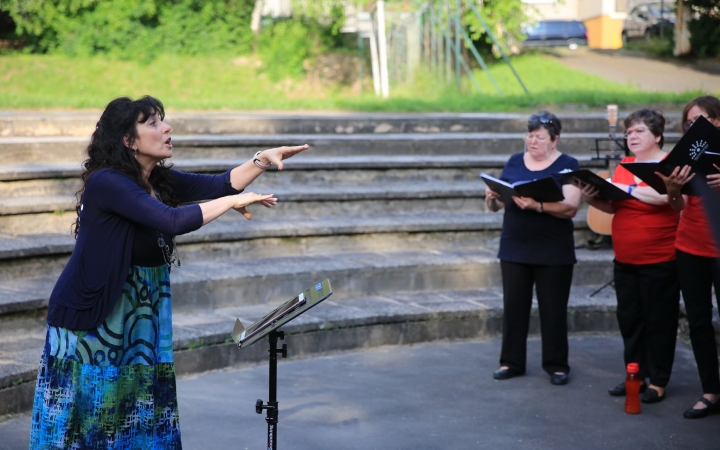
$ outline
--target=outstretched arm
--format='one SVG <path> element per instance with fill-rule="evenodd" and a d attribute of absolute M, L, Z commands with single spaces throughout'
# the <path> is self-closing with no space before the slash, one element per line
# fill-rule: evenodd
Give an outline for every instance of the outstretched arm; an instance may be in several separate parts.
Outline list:
<path fill-rule="evenodd" d="M 278 170 L 283 170 L 284 167 L 283 160 L 288 159 L 297 154 L 308 149 L 310 146 L 306 144 L 301 146 L 286 146 L 265 150 L 261 152 L 247 162 L 233 169 L 230 174 L 230 180 L 232 187 L 238 190 L 243 190 L 265 171 L 265 170 L 273 165 L 277 166 Z M 256 164 L 255 159 L 258 160 Z"/>
<path fill-rule="evenodd" d="M 203 225 L 205 225 L 223 214 L 229 210 L 234 209 L 242 214 L 250 221 L 253 215 L 245 208 L 252 203 L 260 203 L 267 207 L 271 207 L 277 205 L 277 199 L 271 194 L 244 193 L 225 197 L 203 203 L 200 206 L 203 216 Z"/>

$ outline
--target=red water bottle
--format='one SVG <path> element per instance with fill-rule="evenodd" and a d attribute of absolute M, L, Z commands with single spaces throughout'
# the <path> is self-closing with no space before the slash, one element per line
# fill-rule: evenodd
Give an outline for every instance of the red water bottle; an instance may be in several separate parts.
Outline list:
<path fill-rule="evenodd" d="M 626 391 L 625 410 L 626 414 L 637 414 L 641 413 L 640 396 L 639 397 L 642 381 L 639 375 L 639 367 L 638 363 L 629 363 L 627 366 L 627 374 L 625 384 Z"/>

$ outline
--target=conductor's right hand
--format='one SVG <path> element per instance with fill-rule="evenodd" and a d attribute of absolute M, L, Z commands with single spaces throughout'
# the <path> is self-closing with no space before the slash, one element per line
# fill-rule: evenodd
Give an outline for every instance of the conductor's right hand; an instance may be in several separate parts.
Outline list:
<path fill-rule="evenodd" d="M 270 208 L 277 205 L 278 198 L 273 197 L 273 194 L 256 194 L 251 192 L 249 193 L 244 193 L 235 195 L 233 208 L 249 220 L 252 220 L 252 214 L 247 210 L 247 206 L 254 203 L 259 203 L 266 207 Z"/>

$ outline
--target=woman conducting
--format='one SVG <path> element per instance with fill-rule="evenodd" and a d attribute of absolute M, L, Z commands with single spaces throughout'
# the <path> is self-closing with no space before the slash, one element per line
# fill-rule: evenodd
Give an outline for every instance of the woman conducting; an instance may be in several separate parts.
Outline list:
<path fill-rule="evenodd" d="M 134 449 L 139 448 L 168 449 L 181 448 L 172 341 L 171 295 L 169 279 L 171 265 L 181 266 L 174 237 L 198 229 L 232 208 L 251 219 L 247 206 L 256 202 L 270 208 L 278 202 L 274 196 L 240 192 L 274 163 L 282 169 L 282 161 L 304 150 L 307 146 L 277 148 L 258 152 L 253 159 L 220 175 L 201 175 L 178 172 L 164 165 L 164 160 L 172 156 L 171 127 L 164 122 L 164 108 L 159 100 L 147 96 L 137 100 L 119 98 L 110 102 L 102 114 L 89 144 L 78 198 L 75 248 L 49 299 L 47 336 L 38 374 L 31 427 L 30 448 Z M 215 199 L 201 204 L 178 205 L 207 199 Z"/>
<path fill-rule="evenodd" d="M 655 403 L 663 400 L 673 366 L 679 314 L 679 287 L 674 242 L 680 214 L 668 204 L 667 195 L 662 195 L 636 178 L 622 166 L 618 166 L 612 178 L 613 185 L 633 195 L 636 199 L 619 202 L 613 202 L 597 197 L 598 191 L 591 186 L 582 186 L 582 196 L 591 205 L 607 213 L 615 214 L 612 223 L 612 237 L 615 254 L 614 277 L 617 300 L 617 318 L 623 340 L 625 365 L 631 362 L 639 363 L 641 379 L 650 378 L 649 387 L 643 382 L 641 400 L 646 403 Z M 627 145 L 634 156 L 625 157 L 621 162 L 646 162 L 663 160 L 668 154 L 662 151 L 665 120 L 661 112 L 645 109 L 641 109 L 630 114 L 624 122 Z M 610 395 L 622 396 L 626 395 L 624 382 L 609 390 Z"/>
<path fill-rule="evenodd" d="M 720 379 L 715 334 L 712 322 L 712 288 L 715 287 L 716 299 L 720 292 L 720 268 L 718 264 L 719 252 L 700 197 L 681 195 L 681 188 L 695 176 L 690 173 L 690 167 L 686 166 L 674 170 L 669 177 L 663 177 L 670 205 L 677 211 L 682 211 L 675 243 L 680 284 L 688 320 L 690 338 L 700 377 L 703 394 L 695 405 L 683 413 L 685 418 L 701 418 L 711 414 L 720 412 Z M 684 109 L 682 116 L 682 131 L 686 132 L 701 115 L 706 118 L 714 125 L 720 129 L 720 100 L 711 96 L 702 96 L 691 101 Z M 720 174 L 707 175 L 707 181 L 710 187 L 716 189 L 720 189 Z"/>
<path fill-rule="evenodd" d="M 550 375 L 552 384 L 563 385 L 567 383 L 570 369 L 568 363 L 567 308 L 575 258 L 572 219 L 576 213 L 581 199 L 580 190 L 568 183 L 561 187 L 565 198 L 562 202 L 544 203 L 522 197 L 513 197 L 513 203 L 504 204 L 493 190 L 487 188 L 485 201 L 489 210 L 495 212 L 505 208 L 499 253 L 503 283 L 503 335 L 500 368 L 494 372 L 494 379 L 503 380 L 524 374 L 526 370 L 526 345 L 534 286 L 537 292 L 542 340 L 542 367 Z M 579 166 L 577 160 L 557 150 L 562 124 L 554 114 L 543 111 L 529 118 L 526 139 L 526 151 L 522 154 L 511 155 L 499 178 L 511 183 L 548 177 L 566 169 L 577 170 Z"/>

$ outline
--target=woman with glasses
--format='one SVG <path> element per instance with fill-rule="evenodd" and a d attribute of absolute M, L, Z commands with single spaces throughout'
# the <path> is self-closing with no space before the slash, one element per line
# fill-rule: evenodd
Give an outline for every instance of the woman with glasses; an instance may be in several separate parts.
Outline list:
<path fill-rule="evenodd" d="M 588 203 L 601 210 L 614 215 L 612 223 L 612 237 L 615 254 L 614 269 L 614 281 L 617 299 L 617 317 L 624 345 L 624 367 L 631 362 L 639 363 L 641 379 L 650 378 L 649 386 L 643 382 L 641 400 L 646 403 L 657 403 L 666 398 L 665 389 L 669 381 L 674 360 L 679 311 L 679 289 L 675 250 L 675 237 L 680 215 L 668 204 L 667 195 L 661 195 L 621 166 L 617 166 L 611 180 L 614 185 L 634 196 L 633 200 L 614 202 L 597 197 L 598 191 L 594 187 L 581 185 L 583 197 Z M 624 122 L 627 145 L 634 156 L 625 157 L 621 162 L 646 162 L 663 160 L 667 155 L 663 150 L 665 120 L 661 112 L 642 108 L 630 114 Z M 623 397 L 626 393 L 624 381 L 608 391 L 610 395 Z"/>
<path fill-rule="evenodd" d="M 173 170 L 163 162 L 173 156 L 169 125 L 163 122 L 164 110 L 161 101 L 147 96 L 137 100 L 119 98 L 110 102 L 102 114 L 88 146 L 81 187 L 78 195 L 75 248 L 49 299 L 47 337 L 38 373 L 31 427 L 30 448 L 79 448 L 88 449 L 129 448 L 160 449 L 181 448 L 172 343 L 170 267 L 180 265 L 173 236 L 194 231 L 233 208 L 250 220 L 247 206 L 256 202 L 270 208 L 278 202 L 274 196 L 240 192 L 274 163 L 282 168 L 282 161 L 304 150 L 307 146 L 277 148 L 259 152 L 247 162 L 220 175 L 189 174 Z M 200 200 L 210 200 L 201 204 L 179 205 Z"/>
<path fill-rule="evenodd" d="M 531 198 L 513 197 L 513 203 L 505 204 L 500 200 L 498 193 L 488 188 L 485 199 L 488 209 L 495 212 L 505 207 L 499 253 L 503 283 L 503 338 L 499 369 L 494 372 L 494 379 L 503 380 L 524 374 L 526 370 L 526 347 L 534 285 L 537 293 L 542 339 L 542 367 L 550 376 L 551 384 L 565 385 L 569 378 L 567 326 L 567 307 L 573 270 L 575 262 L 573 218 L 577 212 L 581 196 L 577 188 L 556 178 L 556 182 L 561 185 L 565 200 L 549 203 L 535 201 Z M 527 126 L 525 153 L 511 155 L 500 176 L 501 179 L 511 183 L 549 177 L 564 170 L 577 170 L 579 166 L 576 159 L 562 153 L 557 148 L 560 138 L 561 122 L 554 114 L 544 111 L 530 117 Z"/>
<path fill-rule="evenodd" d="M 680 284 L 688 321 L 690 338 L 700 377 L 703 395 L 693 407 L 684 412 L 685 418 L 701 418 L 711 414 L 720 412 L 720 380 L 717 347 L 714 328 L 712 322 L 712 289 L 714 285 L 716 297 L 720 294 L 720 267 L 718 263 L 719 252 L 700 197 L 681 194 L 681 188 L 694 177 L 689 166 L 674 169 L 669 177 L 664 177 L 658 173 L 664 180 L 670 205 L 677 211 L 682 211 L 675 243 Z M 712 96 L 702 96 L 691 101 L 684 109 L 682 116 L 683 132 L 687 131 L 701 115 L 706 118 L 714 125 L 720 129 L 720 100 Z M 720 174 L 707 175 L 707 182 L 711 188 L 720 189 Z"/>

